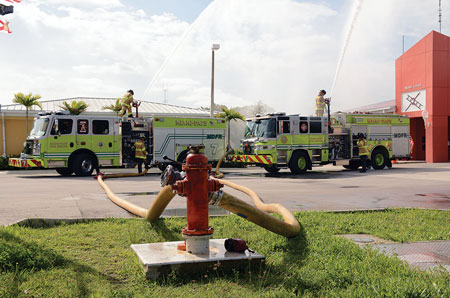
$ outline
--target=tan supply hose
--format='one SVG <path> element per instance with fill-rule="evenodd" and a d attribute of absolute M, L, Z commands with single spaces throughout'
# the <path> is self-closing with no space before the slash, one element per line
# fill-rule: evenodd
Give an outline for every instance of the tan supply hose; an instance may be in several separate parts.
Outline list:
<path fill-rule="evenodd" d="M 228 155 L 234 152 L 234 151 L 235 150 L 231 149 L 225 152 L 225 153 L 220 159 L 216 167 L 215 174 L 216 172 L 216 177 L 220 179 L 224 177 L 224 174 L 220 172 L 220 170 L 219 169 L 222 163 Z"/>
<path fill-rule="evenodd" d="M 259 212 L 254 213 L 256 217 L 263 217 L 265 221 L 256 220 L 259 222 L 251 220 L 249 214 L 245 213 L 248 218 L 247 219 L 259 225 L 276 233 L 289 237 L 293 237 L 300 233 L 300 224 L 292 213 L 286 208 L 280 204 L 275 203 L 269 204 L 264 203 L 254 191 L 248 188 L 226 180 L 217 179 L 220 183 L 228 186 L 245 193 L 250 196 L 254 203 L 256 208 L 234 197 L 230 201 L 234 208 L 242 208 L 242 211 L 248 212 L 249 210 L 248 205 Z M 263 212 L 264 215 L 260 215 L 260 211 L 272 213 L 277 213 L 281 215 L 284 221 L 281 221 Z M 274 227 L 270 227 L 263 221 L 278 222 Z M 268 220 L 267 216 L 274 219 Z M 235 200 L 239 200 L 238 204 Z M 223 208 L 228 210 L 225 206 Z M 229 210 L 234 213 L 236 212 Z"/>
<path fill-rule="evenodd" d="M 224 192 L 222 198 L 218 204 L 222 208 L 238 215 L 244 218 L 249 221 L 254 223 L 268 230 L 278 234 L 289 238 L 294 237 L 298 235 L 300 231 L 300 226 L 297 220 L 296 224 L 288 223 L 281 220 L 235 197 L 230 194 Z"/>
<path fill-rule="evenodd" d="M 157 221 L 160 216 L 163 212 L 169 203 L 176 194 L 172 189 L 172 188 L 169 184 L 161 189 L 156 198 L 148 210 L 146 218 L 148 221 L 153 222 Z"/>
<path fill-rule="evenodd" d="M 224 177 L 224 174 L 220 172 L 220 169 L 219 171 L 220 166 L 225 158 L 227 157 L 228 153 L 227 151 L 220 159 L 216 166 L 215 174 L 216 172 L 216 177 L 220 179 Z"/>
<path fill-rule="evenodd" d="M 114 174 L 103 174 L 105 178 L 114 178 L 131 177 L 142 176 L 147 174 L 148 170 L 149 169 L 145 169 L 142 173 L 132 173 Z"/>
<path fill-rule="evenodd" d="M 300 232 L 300 224 L 292 213 L 282 205 L 278 204 L 265 204 L 253 190 L 222 179 L 216 179 L 220 183 L 228 186 L 245 193 L 251 197 L 256 207 L 253 206 L 229 194 L 224 193 L 220 201 L 218 201 L 217 205 L 250 221 L 268 230 L 286 237 L 296 237 Z M 175 195 L 170 185 L 163 187 L 148 210 L 127 201 L 115 195 L 105 182 L 104 182 L 101 174 L 96 177 L 99 183 L 109 198 L 118 206 L 140 217 L 145 218 L 152 223 L 157 220 Z M 145 175 L 147 170 L 142 173 L 116 174 L 105 176 L 109 178 L 129 177 Z M 265 212 L 281 214 L 283 221 Z"/>
<path fill-rule="evenodd" d="M 171 186 L 166 186 L 160 191 L 149 209 L 147 211 L 146 209 L 131 203 L 121 198 L 114 194 L 107 184 L 102 180 L 102 175 L 98 175 L 97 179 L 100 185 L 105 191 L 107 195 L 115 204 L 124 209 L 140 217 L 145 218 L 151 222 L 153 222 L 157 220 L 173 197 L 176 195 L 172 190 Z M 115 174 L 113 178 L 124 177 L 137 176 L 139 175 L 125 174 Z M 120 175 L 128 175 L 126 176 L 118 176 Z"/>

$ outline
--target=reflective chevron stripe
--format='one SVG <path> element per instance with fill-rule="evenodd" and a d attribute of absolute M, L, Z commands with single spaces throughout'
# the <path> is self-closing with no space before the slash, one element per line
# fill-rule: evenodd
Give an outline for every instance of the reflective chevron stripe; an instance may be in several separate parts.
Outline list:
<path fill-rule="evenodd" d="M 232 162 L 251 163 L 268 164 L 272 164 L 272 160 L 273 160 L 271 155 L 233 155 L 231 156 L 231 160 Z"/>
<path fill-rule="evenodd" d="M 31 159 L 10 158 L 9 157 L 8 165 L 14 167 L 26 168 L 29 167 L 42 167 L 42 162 L 41 160 Z"/>

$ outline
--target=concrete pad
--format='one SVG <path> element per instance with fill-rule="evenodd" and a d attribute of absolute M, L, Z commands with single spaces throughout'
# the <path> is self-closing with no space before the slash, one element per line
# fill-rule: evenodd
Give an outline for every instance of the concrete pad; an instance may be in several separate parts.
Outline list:
<path fill-rule="evenodd" d="M 372 247 L 389 256 L 395 256 L 402 260 L 407 262 L 412 268 L 418 268 L 422 270 L 431 269 L 442 267 L 450 273 L 450 241 L 446 240 L 447 241 L 436 241 L 418 242 L 404 243 L 380 244 L 372 245 Z"/>
<path fill-rule="evenodd" d="M 215 268 L 237 268 L 241 267 L 246 269 L 250 268 L 254 269 L 258 269 L 265 264 L 265 257 L 258 253 L 254 252 L 245 251 L 245 253 L 235 253 L 226 251 L 224 245 L 225 239 L 210 239 L 210 250 L 209 254 L 200 254 L 196 255 L 183 251 L 177 250 L 177 244 L 184 242 L 182 241 L 156 243 L 136 244 L 132 244 L 131 247 L 137 255 L 141 264 L 143 264 L 145 273 L 148 279 L 156 279 L 169 274 L 173 271 L 184 274 L 188 274 L 206 272 Z"/>

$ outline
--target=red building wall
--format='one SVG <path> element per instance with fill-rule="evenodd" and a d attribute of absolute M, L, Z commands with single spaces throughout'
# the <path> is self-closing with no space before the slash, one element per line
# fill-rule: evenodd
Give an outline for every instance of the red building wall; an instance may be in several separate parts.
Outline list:
<path fill-rule="evenodd" d="M 449 102 L 450 98 L 450 37 L 444 35 L 437 32 L 432 31 L 396 60 L 396 113 L 408 115 L 411 119 L 411 134 L 414 144 L 413 159 L 424 159 L 428 162 L 448 162 L 450 151 L 448 144 L 450 137 L 449 126 L 450 106 Z M 424 127 L 423 110 L 428 113 L 428 118 Z M 425 136 L 425 151 L 421 150 L 423 136 Z M 420 101 L 413 98 L 417 95 Z M 412 101 L 416 105 L 409 105 Z M 423 103 L 422 109 L 418 109 Z M 409 101 L 404 99 L 408 97 Z"/>

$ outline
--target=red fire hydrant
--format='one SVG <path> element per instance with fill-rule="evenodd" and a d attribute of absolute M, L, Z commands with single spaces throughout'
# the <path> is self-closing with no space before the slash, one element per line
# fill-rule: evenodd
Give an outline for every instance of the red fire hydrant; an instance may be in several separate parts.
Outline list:
<path fill-rule="evenodd" d="M 212 168 L 211 164 L 208 164 L 208 160 L 206 156 L 200 153 L 201 146 L 190 147 L 190 153 L 186 159 L 186 163 L 182 166 L 182 170 L 186 172 L 186 176 L 184 180 L 177 181 L 172 187 L 178 194 L 187 196 L 187 227 L 182 229 L 183 238 L 185 239 L 185 247 L 181 246 L 177 248 L 196 254 L 204 254 L 209 253 L 209 240 L 212 236 L 214 229 L 209 226 L 209 212 L 208 201 L 209 193 L 218 191 L 224 186 L 215 180 L 209 180 L 209 172 Z"/>

